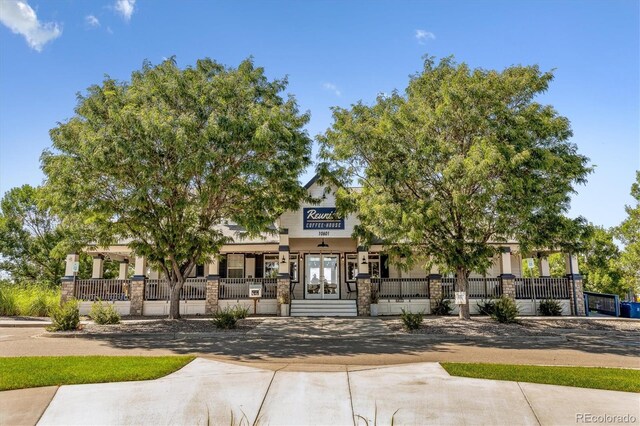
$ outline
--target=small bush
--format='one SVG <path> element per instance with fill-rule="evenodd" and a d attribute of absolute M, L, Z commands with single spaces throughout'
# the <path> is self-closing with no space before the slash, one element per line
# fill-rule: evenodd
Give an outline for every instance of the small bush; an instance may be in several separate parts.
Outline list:
<path fill-rule="evenodd" d="M 249 314 L 249 310 L 247 307 L 240 305 L 235 305 L 231 310 L 236 319 L 246 319 Z"/>
<path fill-rule="evenodd" d="M 223 329 L 231 329 L 235 328 L 238 319 L 235 314 L 234 311 L 235 308 L 227 308 L 217 312 L 213 316 L 212 321 L 216 328 Z"/>
<path fill-rule="evenodd" d="M 439 297 L 441 298 L 436 299 L 435 306 L 433 310 L 433 314 L 442 316 L 449 315 L 453 311 L 453 307 L 451 305 L 451 300 L 443 298 L 444 296 Z"/>
<path fill-rule="evenodd" d="M 539 305 L 539 311 L 541 315 L 546 316 L 560 316 L 562 313 L 562 307 L 558 301 L 553 299 L 547 299 L 541 301 Z"/>
<path fill-rule="evenodd" d="M 12 316 L 19 315 L 19 311 L 18 306 L 16 302 L 15 293 L 7 286 L 0 286 L 0 315 L 5 316 Z"/>
<path fill-rule="evenodd" d="M 424 317 L 424 313 L 414 313 L 408 312 L 402 309 L 401 317 L 404 327 L 408 330 L 415 330 L 419 329 L 422 323 Z"/>
<path fill-rule="evenodd" d="M 485 315 L 492 316 L 495 310 L 495 301 L 490 299 L 488 300 L 482 300 L 477 302 L 478 310 L 479 314 L 481 315 Z"/>
<path fill-rule="evenodd" d="M 74 299 L 66 303 L 62 306 L 51 310 L 50 316 L 51 314 L 52 325 L 47 329 L 50 331 L 72 331 L 78 329 L 79 321 L 80 323 L 78 304 Z"/>
<path fill-rule="evenodd" d="M 496 301 L 494 305 L 494 311 L 491 317 L 498 321 L 502 323 L 515 323 L 517 322 L 516 318 L 519 312 L 515 301 L 509 298 L 503 296 Z"/>
<path fill-rule="evenodd" d="M 98 301 L 93 304 L 89 315 L 95 323 L 100 325 L 111 324 L 118 324 L 121 318 L 119 314 L 111 303 L 104 305 L 102 301 Z"/>
<path fill-rule="evenodd" d="M 370 298 L 371 304 L 378 304 L 379 300 L 379 295 L 377 289 L 373 288 L 372 287 Z"/>

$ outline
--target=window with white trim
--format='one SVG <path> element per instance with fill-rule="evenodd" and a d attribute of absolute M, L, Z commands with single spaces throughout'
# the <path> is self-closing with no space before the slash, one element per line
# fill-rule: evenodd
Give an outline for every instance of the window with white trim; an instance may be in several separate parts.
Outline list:
<path fill-rule="evenodd" d="M 346 281 L 352 282 L 356 280 L 356 277 L 358 273 L 358 258 L 357 254 L 346 254 Z"/>
<path fill-rule="evenodd" d="M 264 254 L 264 278 L 277 278 L 279 270 L 279 262 L 278 264 L 279 254 Z"/>
<path fill-rule="evenodd" d="M 299 278 L 298 279 L 299 274 L 298 269 L 299 271 L 299 261 L 298 254 L 296 253 L 294 254 L 290 254 L 289 268 L 290 278 L 292 282 L 298 282 Z"/>
<path fill-rule="evenodd" d="M 244 254 L 227 254 L 227 278 L 244 278 Z"/>

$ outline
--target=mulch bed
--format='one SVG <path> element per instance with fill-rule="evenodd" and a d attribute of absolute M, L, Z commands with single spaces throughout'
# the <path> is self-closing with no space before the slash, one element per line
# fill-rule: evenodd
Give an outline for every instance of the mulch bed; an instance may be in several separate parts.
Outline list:
<path fill-rule="evenodd" d="M 239 320 L 235 329 L 217 329 L 209 318 L 197 319 L 191 319 L 171 320 L 158 318 L 151 320 L 127 320 L 119 324 L 107 325 L 99 325 L 92 323 L 84 325 L 83 329 L 78 332 L 80 334 L 111 334 L 115 333 L 130 334 L 151 334 L 176 333 L 245 333 L 254 328 L 264 320 L 248 318 L 243 320 Z"/>

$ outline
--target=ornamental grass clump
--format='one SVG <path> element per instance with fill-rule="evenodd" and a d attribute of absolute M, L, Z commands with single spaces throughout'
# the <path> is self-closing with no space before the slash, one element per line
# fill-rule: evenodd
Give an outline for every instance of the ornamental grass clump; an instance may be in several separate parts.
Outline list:
<path fill-rule="evenodd" d="M 7 316 L 33 316 L 44 317 L 48 316 L 51 310 L 59 305 L 60 295 L 60 290 L 40 283 L 14 284 L 3 281 L 0 285 L 0 315 Z"/>
<path fill-rule="evenodd" d="M 50 331 L 72 331 L 77 330 L 80 322 L 79 313 L 78 302 L 74 300 L 71 300 L 62 305 L 55 308 L 50 313 L 52 324 L 48 329 Z"/>
<path fill-rule="evenodd" d="M 516 318 L 519 313 L 519 311 L 515 301 L 512 299 L 503 296 L 496 300 L 494 307 L 494 311 L 491 317 L 501 323 L 518 323 Z"/>
<path fill-rule="evenodd" d="M 482 300 L 477 302 L 478 311 L 480 315 L 486 315 L 490 316 L 494 314 L 495 308 L 495 301 L 491 299 L 487 300 Z"/>
<path fill-rule="evenodd" d="M 562 307 L 558 301 L 553 299 L 547 299 L 541 301 L 539 305 L 539 313 L 544 316 L 560 316 L 562 313 Z"/>
<path fill-rule="evenodd" d="M 238 319 L 245 319 L 248 315 L 248 308 L 238 305 L 237 305 L 233 307 L 227 307 L 224 309 L 215 313 L 213 316 L 212 320 L 217 329 L 232 329 L 236 328 Z"/>
<path fill-rule="evenodd" d="M 424 315 L 423 313 L 413 313 L 406 311 L 402 309 L 401 317 L 404 327 L 408 330 L 416 330 L 420 328 L 423 321 Z"/>
<path fill-rule="evenodd" d="M 93 304 L 89 315 L 93 321 L 97 324 L 101 325 L 116 324 L 120 323 L 121 318 L 119 314 L 112 304 L 109 303 L 105 304 L 101 301 L 98 301 Z"/>
<path fill-rule="evenodd" d="M 433 312 L 434 315 L 444 316 L 448 315 L 453 311 L 453 307 L 451 305 L 451 300 L 446 299 L 443 295 L 436 300 Z"/>

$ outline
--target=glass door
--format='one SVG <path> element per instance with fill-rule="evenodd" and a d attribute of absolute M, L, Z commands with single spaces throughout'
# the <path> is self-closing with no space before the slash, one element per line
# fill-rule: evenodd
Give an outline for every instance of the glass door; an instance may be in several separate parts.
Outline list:
<path fill-rule="evenodd" d="M 307 299 L 339 299 L 339 255 L 335 254 L 307 254 L 305 258 L 305 291 Z"/>

